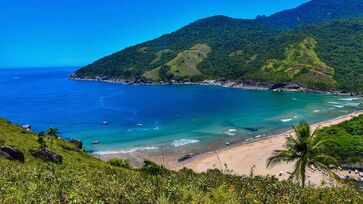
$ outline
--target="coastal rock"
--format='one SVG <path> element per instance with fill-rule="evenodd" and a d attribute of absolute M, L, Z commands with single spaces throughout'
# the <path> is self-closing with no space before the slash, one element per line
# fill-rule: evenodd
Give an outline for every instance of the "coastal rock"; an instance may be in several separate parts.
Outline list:
<path fill-rule="evenodd" d="M 28 131 L 31 131 L 32 130 L 30 125 L 28 124 L 24 125 L 23 124 L 22 128 Z"/>
<path fill-rule="evenodd" d="M 45 148 L 41 148 L 43 149 L 35 150 L 31 151 L 31 155 L 33 155 L 35 157 L 47 162 L 53 162 L 59 164 L 63 163 L 62 162 L 62 156 L 59 155 Z"/>
<path fill-rule="evenodd" d="M 76 145 L 78 149 L 82 149 L 83 147 L 83 142 L 77 139 L 72 139 L 70 142 Z"/>
<path fill-rule="evenodd" d="M 286 83 L 279 83 L 272 85 L 270 89 L 270 90 L 274 90 L 284 88 L 289 84 Z"/>
<path fill-rule="evenodd" d="M 13 147 L 7 146 L 0 146 L 0 157 L 4 157 L 10 160 L 17 160 L 23 162 L 24 162 L 24 154 L 19 150 Z"/>

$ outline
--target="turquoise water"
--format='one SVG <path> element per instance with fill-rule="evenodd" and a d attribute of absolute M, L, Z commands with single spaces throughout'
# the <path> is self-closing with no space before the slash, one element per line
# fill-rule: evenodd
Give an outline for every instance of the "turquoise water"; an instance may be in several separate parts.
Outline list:
<path fill-rule="evenodd" d="M 64 138 L 77 138 L 83 141 L 87 150 L 96 154 L 113 153 L 127 153 L 137 151 L 150 151 L 155 150 L 162 146 L 166 149 L 180 149 L 184 153 L 190 151 L 199 151 L 222 147 L 228 142 L 233 143 L 252 139 L 283 131 L 302 120 L 312 123 L 334 118 L 363 108 L 361 104 L 362 100 L 355 97 L 347 97 L 306 93 L 289 93 L 234 89 L 215 86 L 183 85 L 160 86 L 138 85 L 134 86 L 99 82 L 70 80 L 66 78 L 74 69 L 55 68 L 51 69 L 26 69 L 0 70 L 0 116 L 19 124 L 30 124 L 36 132 L 51 127 L 57 127 Z M 110 125 L 104 125 L 102 121 L 108 121 Z M 99 141 L 98 145 L 92 145 L 93 141 Z"/>

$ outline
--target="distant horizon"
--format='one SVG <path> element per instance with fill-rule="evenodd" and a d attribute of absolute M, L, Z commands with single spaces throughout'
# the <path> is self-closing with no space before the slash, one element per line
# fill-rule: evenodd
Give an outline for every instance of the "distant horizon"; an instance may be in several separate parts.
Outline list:
<path fill-rule="evenodd" d="M 134 1 L 126 0 L 121 2 L 112 0 L 100 2 L 92 0 L 88 1 L 81 0 L 77 1 L 65 0 L 61 2 L 53 2 L 38 0 L 31 0 L 24 2 L 20 0 L 0 3 L 0 27 L 2 34 L 0 41 L 0 69 L 43 67 L 81 67 L 91 63 L 102 57 L 106 56 L 131 46 L 156 38 L 165 34 L 173 32 L 182 27 L 197 20 L 218 15 L 222 15 L 240 19 L 253 19 L 260 14 L 268 16 L 280 11 L 297 7 L 308 0 L 275 1 L 251 0 L 232 0 L 228 2 L 223 2 L 202 0 L 197 2 L 190 1 L 176 2 L 167 2 L 163 0 L 150 1 L 146 0 Z"/>

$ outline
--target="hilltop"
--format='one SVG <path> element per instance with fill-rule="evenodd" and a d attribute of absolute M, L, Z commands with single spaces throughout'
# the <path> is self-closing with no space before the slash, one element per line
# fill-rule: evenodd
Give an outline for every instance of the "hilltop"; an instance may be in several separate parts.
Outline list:
<path fill-rule="evenodd" d="M 249 81 L 276 83 L 296 83 L 308 88 L 324 90 L 338 90 L 350 92 L 363 92 L 363 66 L 362 62 L 363 36 L 362 32 L 363 0 L 313 0 L 294 9 L 283 11 L 267 17 L 261 16 L 253 20 L 235 19 L 224 16 L 214 16 L 196 21 L 172 33 L 164 35 L 156 39 L 130 47 L 100 59 L 76 71 L 70 78 L 105 80 L 133 83 L 188 82 L 201 82 L 205 80 L 220 80 Z"/>

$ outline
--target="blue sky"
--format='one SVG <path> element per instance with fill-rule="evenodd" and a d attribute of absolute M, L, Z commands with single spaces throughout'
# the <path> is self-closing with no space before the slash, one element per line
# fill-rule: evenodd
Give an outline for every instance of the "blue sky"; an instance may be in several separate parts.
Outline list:
<path fill-rule="evenodd" d="M 77 66 L 81 66 L 92 62 L 99 58 L 141 42 L 152 39 L 166 33 L 172 32 L 185 25 L 198 19 L 216 15 L 224 15 L 237 18 L 253 18 L 259 14 L 269 15 L 282 10 L 295 7 L 308 0 L 0 0 L 0 68 L 25 67 Z"/>

